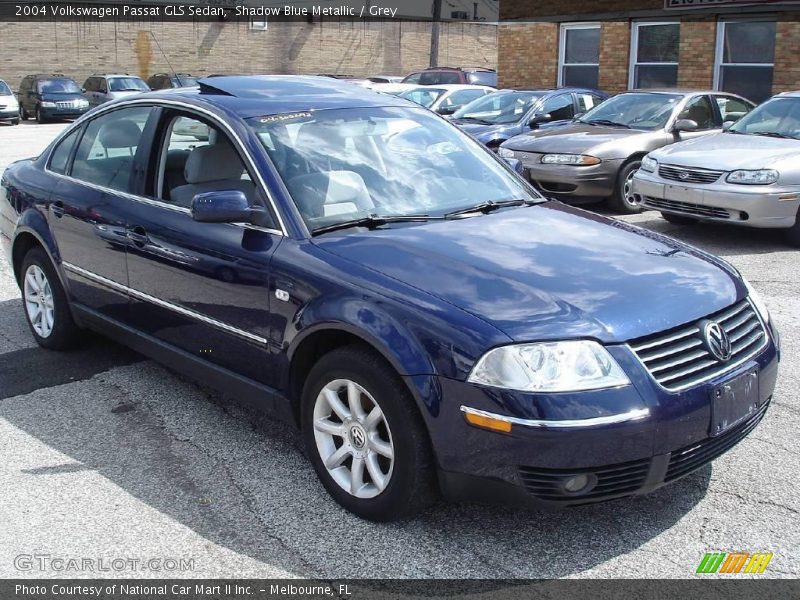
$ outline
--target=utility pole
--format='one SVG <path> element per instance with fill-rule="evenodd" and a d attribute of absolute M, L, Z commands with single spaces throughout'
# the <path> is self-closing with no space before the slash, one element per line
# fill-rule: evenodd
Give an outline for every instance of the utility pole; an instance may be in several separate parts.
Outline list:
<path fill-rule="evenodd" d="M 430 60 L 430 67 L 434 67 L 438 66 L 439 41 L 442 0 L 433 0 L 432 15 L 431 41 Z"/>

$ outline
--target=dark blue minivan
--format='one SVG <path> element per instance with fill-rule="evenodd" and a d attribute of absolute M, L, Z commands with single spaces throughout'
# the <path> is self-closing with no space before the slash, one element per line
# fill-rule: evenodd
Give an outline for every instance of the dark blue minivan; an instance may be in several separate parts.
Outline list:
<path fill-rule="evenodd" d="M 386 520 L 413 513 L 443 495 L 448 499 L 567 506 L 642 494 L 691 473 L 734 446 L 758 424 L 770 404 L 777 377 L 780 343 L 767 309 L 751 286 L 727 262 L 667 237 L 542 198 L 501 159 L 443 119 L 406 101 L 326 78 L 273 76 L 204 78 L 198 88 L 144 94 L 103 105 L 66 129 L 40 156 L 11 164 L 2 177 L 0 236 L 22 292 L 25 319 L 41 347 L 64 350 L 78 343 L 85 328 L 107 335 L 167 365 L 259 406 L 299 429 L 320 482 L 341 505 L 366 519 Z M 186 133 L 200 126 L 209 133 L 200 140 Z"/>

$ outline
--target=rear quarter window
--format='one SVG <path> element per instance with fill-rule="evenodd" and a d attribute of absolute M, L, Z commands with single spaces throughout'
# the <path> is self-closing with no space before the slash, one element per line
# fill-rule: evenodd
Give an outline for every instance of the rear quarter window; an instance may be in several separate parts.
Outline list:
<path fill-rule="evenodd" d="M 69 159 L 79 134 L 78 128 L 60 141 L 51 153 L 50 160 L 48 167 L 51 171 L 61 174 L 67 174 Z"/>

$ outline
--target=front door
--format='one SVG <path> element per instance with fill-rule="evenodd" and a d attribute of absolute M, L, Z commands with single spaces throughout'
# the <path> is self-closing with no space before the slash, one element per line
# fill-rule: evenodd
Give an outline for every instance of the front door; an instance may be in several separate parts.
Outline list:
<path fill-rule="evenodd" d="M 254 204 L 264 204 L 239 152 L 219 127 L 190 114 L 167 111 L 162 119 L 151 165 L 149 199 L 128 222 L 127 231 L 133 242 L 128 248 L 128 270 L 131 293 L 131 317 L 134 326 L 168 344 L 262 383 L 274 383 L 267 343 L 269 336 L 269 308 L 268 277 L 270 260 L 283 236 L 276 231 L 237 224 L 195 222 L 189 210 L 193 196 L 198 193 L 230 189 L 242 190 Z"/>

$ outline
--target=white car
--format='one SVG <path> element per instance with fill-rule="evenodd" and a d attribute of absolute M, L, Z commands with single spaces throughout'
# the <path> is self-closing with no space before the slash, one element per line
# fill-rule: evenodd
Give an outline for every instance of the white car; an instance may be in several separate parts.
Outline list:
<path fill-rule="evenodd" d="M 643 208 L 661 211 L 666 220 L 676 223 L 708 221 L 749 227 L 783 229 L 789 243 L 800 246 L 800 109 L 800 91 L 779 94 L 756 108 L 735 122 L 727 121 L 723 132 L 709 135 L 666 146 L 651 152 L 644 158 L 632 182 L 632 192 Z"/>
<path fill-rule="evenodd" d="M 18 125 L 20 121 L 19 105 L 17 99 L 5 81 L 0 80 L 0 121 L 4 121 L 9 122 L 13 125 Z"/>
<path fill-rule="evenodd" d="M 498 91 L 494 88 L 486 86 L 459 84 L 449 84 L 445 85 L 438 85 L 416 86 L 397 95 L 402 98 L 410 100 L 442 115 L 451 115 L 462 107 L 483 96 Z"/>

